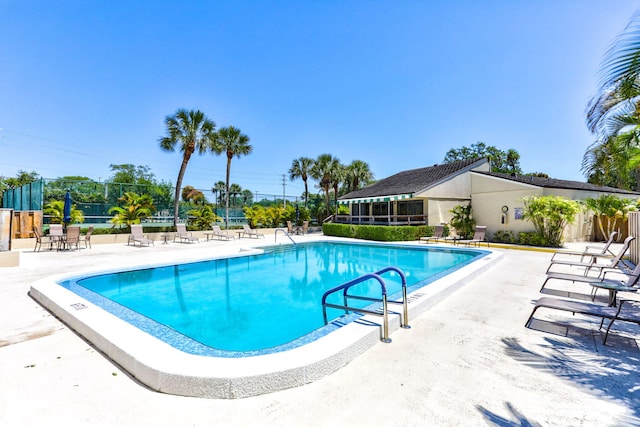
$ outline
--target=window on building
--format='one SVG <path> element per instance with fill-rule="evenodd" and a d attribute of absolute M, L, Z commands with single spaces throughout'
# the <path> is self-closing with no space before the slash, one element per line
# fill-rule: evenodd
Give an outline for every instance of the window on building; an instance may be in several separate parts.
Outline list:
<path fill-rule="evenodd" d="M 414 200 L 410 201 L 398 201 L 397 207 L 398 215 L 423 215 L 424 211 L 424 205 L 422 200 Z"/>
<path fill-rule="evenodd" d="M 389 213 L 389 203 L 387 202 L 379 202 L 377 203 L 373 203 L 373 215 L 375 216 L 379 216 L 388 215 Z"/>

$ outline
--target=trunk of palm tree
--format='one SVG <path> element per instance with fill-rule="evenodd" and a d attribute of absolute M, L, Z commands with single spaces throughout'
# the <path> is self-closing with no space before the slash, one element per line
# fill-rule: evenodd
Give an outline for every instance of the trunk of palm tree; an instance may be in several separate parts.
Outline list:
<path fill-rule="evenodd" d="M 179 213 L 180 192 L 182 181 L 186 170 L 189 159 L 190 159 L 191 153 L 184 152 L 184 154 L 182 163 L 179 172 L 176 184 L 174 206 L 174 211 L 173 226 L 176 227 Z"/>
<path fill-rule="evenodd" d="M 306 177 L 304 177 L 303 182 L 304 180 L 305 192 L 305 208 L 309 207 L 308 206 L 308 181 Z"/>
<path fill-rule="evenodd" d="M 226 180 L 226 187 L 225 208 L 225 229 L 229 229 L 229 196 L 230 168 L 232 156 L 232 155 L 227 154 Z"/>

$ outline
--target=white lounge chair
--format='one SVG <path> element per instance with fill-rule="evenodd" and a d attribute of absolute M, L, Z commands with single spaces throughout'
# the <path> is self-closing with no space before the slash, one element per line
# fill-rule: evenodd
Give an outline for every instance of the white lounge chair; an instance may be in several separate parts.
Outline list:
<path fill-rule="evenodd" d="M 207 241 L 211 240 L 215 237 L 219 239 L 220 240 L 231 240 L 235 239 L 233 236 L 226 231 L 222 231 L 219 226 L 212 226 L 212 230 L 207 232 L 205 232 L 205 234 Z"/>
<path fill-rule="evenodd" d="M 264 237 L 264 234 L 258 232 L 250 228 L 249 225 L 245 224 L 244 223 L 243 228 L 243 229 L 239 234 L 240 237 L 247 236 L 251 238 L 255 237 L 256 238 Z"/>
<path fill-rule="evenodd" d="M 177 224 L 176 227 L 177 232 L 174 237 L 174 242 L 176 241 L 192 243 L 193 242 L 199 242 L 198 238 L 191 233 L 187 231 L 185 224 Z"/>
<path fill-rule="evenodd" d="M 131 224 L 130 229 L 131 227 L 131 233 L 128 240 L 128 246 L 132 241 L 134 246 L 138 243 L 142 246 L 143 244 L 150 245 L 148 244 L 154 245 L 153 241 L 145 237 L 143 233 L 143 228 L 141 224 Z"/>

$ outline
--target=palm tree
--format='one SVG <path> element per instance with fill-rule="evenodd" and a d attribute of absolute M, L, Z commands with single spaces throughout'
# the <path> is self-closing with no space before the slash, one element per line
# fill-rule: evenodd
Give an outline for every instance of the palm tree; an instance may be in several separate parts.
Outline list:
<path fill-rule="evenodd" d="M 211 190 L 213 193 L 218 195 L 216 199 L 216 204 L 218 204 L 223 203 L 220 201 L 223 201 L 226 194 L 226 185 L 224 181 L 218 181 Z"/>
<path fill-rule="evenodd" d="M 173 226 L 177 224 L 179 212 L 180 195 L 181 185 L 189 160 L 193 153 L 197 151 L 201 155 L 212 150 L 215 139 L 215 123 L 207 118 L 200 110 L 193 110 L 179 109 L 173 116 L 167 116 L 165 120 L 167 135 L 159 140 L 161 149 L 165 151 L 172 152 L 178 147 L 183 156 L 176 183 L 174 203 L 174 211 Z"/>
<path fill-rule="evenodd" d="M 339 185 L 346 179 L 346 168 L 343 164 L 342 165 L 336 157 L 331 164 L 330 169 L 330 174 L 331 184 L 333 188 L 334 192 L 334 204 L 336 215 L 338 211 L 337 205 L 339 204 L 337 202 Z"/>
<path fill-rule="evenodd" d="M 369 166 L 366 162 L 359 160 L 353 160 L 350 165 L 347 166 L 347 192 L 354 191 L 359 189 L 361 184 L 365 185 L 372 181 L 374 177 L 372 173 L 369 168 Z"/>
<path fill-rule="evenodd" d="M 238 184 L 234 183 L 229 186 L 229 192 L 230 196 L 233 196 L 233 202 L 234 208 L 237 204 L 237 196 L 241 194 L 242 192 L 242 187 Z"/>
<path fill-rule="evenodd" d="M 225 193 L 227 196 L 225 200 L 225 207 L 226 211 L 225 222 L 225 227 L 228 228 L 229 200 L 229 186 L 231 161 L 234 156 L 239 158 L 243 155 L 247 155 L 251 153 L 253 148 L 249 143 L 249 137 L 241 133 L 240 129 L 231 126 L 222 128 L 217 132 L 216 140 L 213 151 L 219 154 L 226 152 L 227 160 Z"/>
<path fill-rule="evenodd" d="M 332 185 L 331 174 L 332 167 L 337 160 L 331 154 L 322 154 L 315 160 L 310 172 L 311 177 L 319 182 L 319 185 L 323 190 L 325 194 L 326 204 L 326 217 L 329 217 L 330 213 L 330 200 L 329 191 Z"/>
<path fill-rule="evenodd" d="M 308 177 L 311 169 L 314 163 L 313 159 L 305 157 L 301 157 L 292 161 L 292 165 L 288 172 L 289 172 L 289 177 L 292 182 L 295 178 L 300 178 L 303 180 L 305 188 L 304 195 L 305 203 L 305 207 L 309 206 L 308 205 Z"/>
<path fill-rule="evenodd" d="M 617 181 L 627 181 L 640 175 L 637 169 L 638 129 L 640 122 L 640 11 L 634 14 L 627 26 L 615 41 L 605 55 L 601 68 L 602 77 L 597 93 L 590 102 L 587 108 L 587 123 L 589 130 L 596 136 L 596 142 L 588 149 L 583 158 L 583 172 L 589 173 L 594 165 L 598 165 L 597 175 L 588 175 L 590 183 L 611 174 L 617 176 Z M 619 153 L 608 162 L 604 153 L 614 154 L 609 148 L 614 145 L 619 149 L 630 150 L 630 153 Z M 604 182 L 612 186 L 613 182 Z"/>

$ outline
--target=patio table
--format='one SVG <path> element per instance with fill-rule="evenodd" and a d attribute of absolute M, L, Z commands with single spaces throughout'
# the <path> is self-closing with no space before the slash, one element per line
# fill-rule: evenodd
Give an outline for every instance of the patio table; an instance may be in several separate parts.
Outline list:
<path fill-rule="evenodd" d="M 608 305 L 614 308 L 617 304 L 616 300 L 617 298 L 617 292 L 621 291 L 628 292 L 637 292 L 638 288 L 625 285 L 621 283 L 600 281 L 601 282 L 591 282 L 589 284 L 595 288 L 599 288 L 608 290 L 609 294 Z"/>

